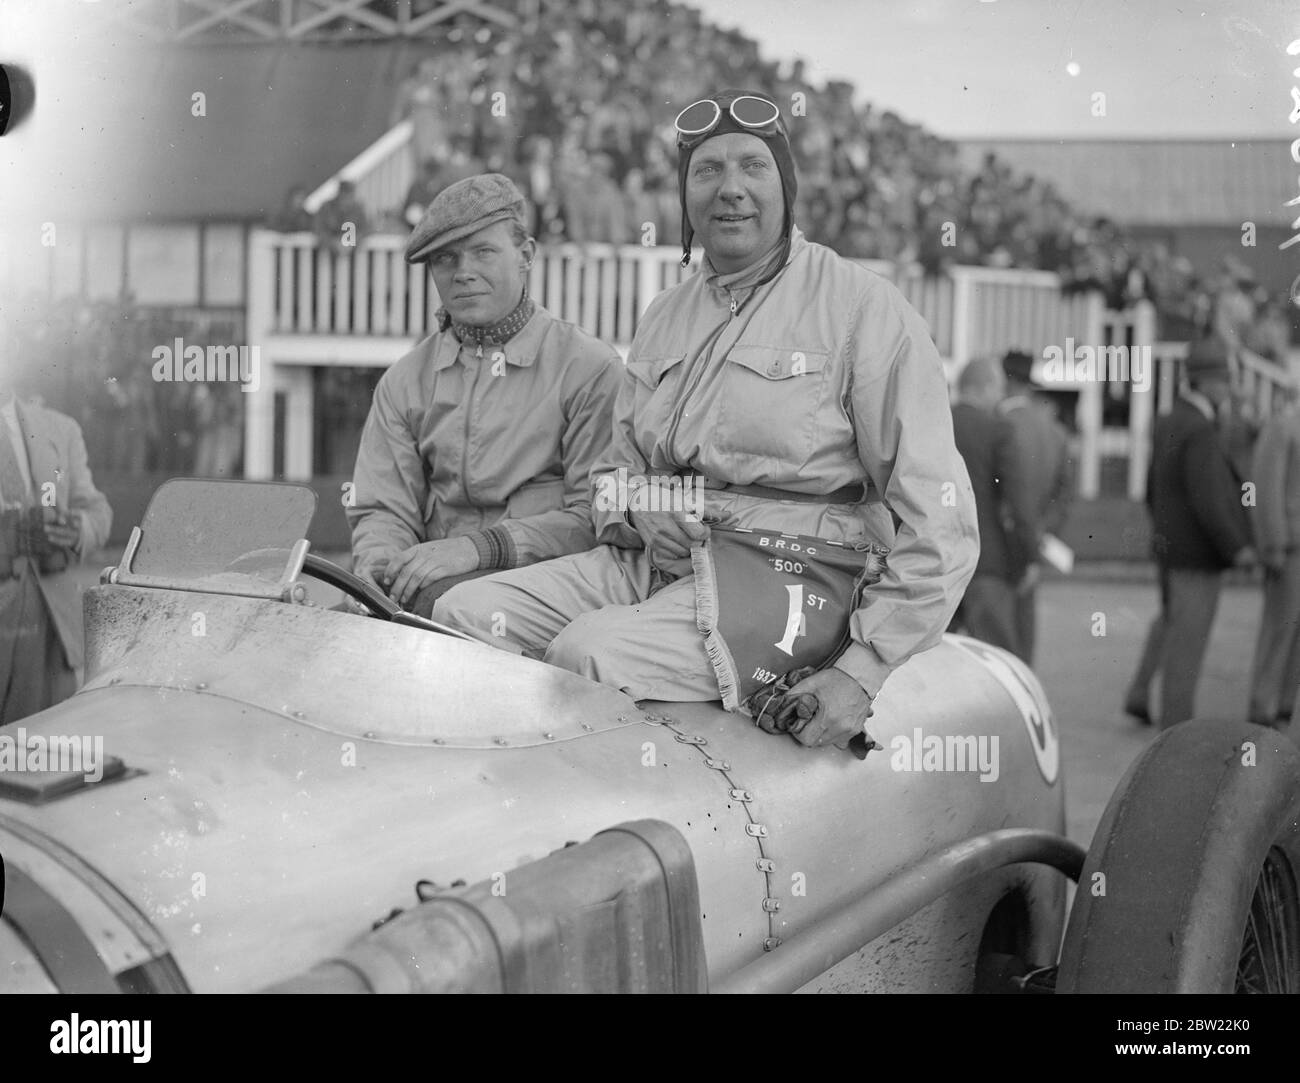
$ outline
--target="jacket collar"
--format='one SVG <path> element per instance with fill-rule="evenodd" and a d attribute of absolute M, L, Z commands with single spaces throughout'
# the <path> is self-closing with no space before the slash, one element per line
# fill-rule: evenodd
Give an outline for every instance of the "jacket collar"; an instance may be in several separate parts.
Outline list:
<path fill-rule="evenodd" d="M 535 305 L 532 316 L 520 331 L 503 344 L 487 344 L 483 346 L 483 360 L 489 360 L 498 352 L 502 353 L 507 363 L 519 367 L 531 367 L 539 350 L 548 323 L 553 317 L 539 305 Z M 433 335 L 433 371 L 440 371 L 453 365 L 463 353 L 466 358 L 466 364 L 477 363 L 477 347 L 470 343 L 462 344 L 449 328 Z"/>
<path fill-rule="evenodd" d="M 722 294 L 727 299 L 742 303 L 747 300 L 758 282 L 772 269 L 773 261 L 779 258 L 785 244 L 784 236 L 753 263 L 735 272 L 723 273 L 716 271 L 706 252 L 701 272 L 704 286 L 716 294 Z M 787 267 L 808 244 L 801 230 L 796 226 L 792 226 L 789 246 L 785 261 Z"/>

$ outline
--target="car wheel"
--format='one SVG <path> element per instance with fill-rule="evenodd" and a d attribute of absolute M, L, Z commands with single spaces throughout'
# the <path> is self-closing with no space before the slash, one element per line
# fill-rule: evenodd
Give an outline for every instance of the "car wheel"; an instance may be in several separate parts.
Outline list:
<path fill-rule="evenodd" d="M 1109 801 L 1085 863 L 1063 943 L 1057 989 L 1063 992 L 1300 992 L 1300 752 L 1277 731 L 1255 725 L 1206 721 L 1184 722 L 1161 734 L 1136 760 Z"/>

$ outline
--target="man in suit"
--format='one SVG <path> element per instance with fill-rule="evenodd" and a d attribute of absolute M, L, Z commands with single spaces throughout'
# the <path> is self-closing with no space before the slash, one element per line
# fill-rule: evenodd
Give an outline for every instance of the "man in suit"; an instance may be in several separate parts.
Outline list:
<path fill-rule="evenodd" d="M 1249 703 L 1249 720 L 1262 725 L 1288 725 L 1300 685 L 1300 417 L 1293 398 L 1286 410 L 1266 423 L 1256 447 L 1250 479 L 1256 483 L 1256 505 L 1253 520 L 1255 544 L 1265 571 L 1262 613 L 1255 652 Z"/>
<path fill-rule="evenodd" d="M 12 723 L 55 704 L 73 694 L 83 660 L 82 598 L 73 568 L 108 540 L 113 515 L 105 498 L 94 485 L 80 428 L 70 417 L 30 402 L 18 402 L 9 383 L 0 380 L 0 725 Z"/>
<path fill-rule="evenodd" d="M 1033 359 L 1028 353 L 1012 350 L 1005 355 L 1002 365 L 1006 380 L 1007 395 L 998 406 L 998 413 L 1011 425 L 1013 456 L 1021 471 L 1031 511 L 1035 537 L 1033 553 L 1037 554 L 1043 533 L 1059 534 L 1065 523 L 1072 495 L 1072 471 L 1068 453 L 1068 435 L 1056 419 L 1052 406 L 1037 395 L 1031 377 Z M 1030 563 L 1015 600 L 1015 609 L 1019 656 L 1031 665 L 1036 636 L 1036 591 L 1039 565 Z"/>
<path fill-rule="evenodd" d="M 959 401 L 952 408 L 955 443 L 965 462 L 974 494 L 980 539 L 980 556 L 974 573 L 953 622 L 973 636 L 1024 657 L 1017 621 L 1017 597 L 1035 565 L 1037 540 L 1030 491 L 1016 455 L 1012 425 L 995 412 L 1007 389 L 1003 371 L 997 360 L 979 358 L 967 363 L 958 380 Z"/>
<path fill-rule="evenodd" d="M 1157 419 L 1146 497 L 1153 517 L 1153 554 L 1160 573 L 1161 613 L 1152 623 L 1142 658 L 1126 696 L 1125 711 L 1144 722 L 1150 723 L 1149 689 L 1156 672 L 1162 673 L 1162 730 L 1194 716 L 1195 691 L 1219 596 L 1222 571 L 1229 566 L 1249 566 L 1255 562 L 1255 552 L 1250 543 L 1240 481 L 1234 474 L 1215 421 L 1231 394 L 1229 366 L 1223 343 L 1209 339 L 1192 344 L 1184 369 L 1187 385 L 1168 414 Z"/>

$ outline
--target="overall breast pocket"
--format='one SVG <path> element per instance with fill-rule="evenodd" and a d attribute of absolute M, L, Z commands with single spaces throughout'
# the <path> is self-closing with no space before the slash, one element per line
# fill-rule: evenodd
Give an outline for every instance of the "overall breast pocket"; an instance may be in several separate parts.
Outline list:
<path fill-rule="evenodd" d="M 681 364 L 685 354 L 675 354 L 666 356 L 644 357 L 627 360 L 627 372 L 636 382 L 636 410 L 633 424 L 635 441 L 641 453 L 649 458 L 658 441 L 670 428 L 672 405 L 676 399 L 685 366 Z"/>
<path fill-rule="evenodd" d="M 672 383 L 675 376 L 672 372 L 685 357 L 681 354 L 665 356 L 629 358 L 625 365 L 628 373 L 647 388 L 653 391 L 664 381 L 666 376 L 670 376 L 668 382 Z"/>
<path fill-rule="evenodd" d="M 824 350 L 737 344 L 729 351 L 721 392 L 716 439 L 720 449 L 793 463 L 802 464 L 812 454 L 820 412 L 826 408 L 830 353 Z"/>

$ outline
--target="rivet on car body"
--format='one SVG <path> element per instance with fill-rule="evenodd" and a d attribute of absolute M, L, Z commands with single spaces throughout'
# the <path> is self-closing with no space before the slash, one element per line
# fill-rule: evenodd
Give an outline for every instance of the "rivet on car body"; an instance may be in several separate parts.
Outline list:
<path fill-rule="evenodd" d="M 720 759 L 706 758 L 706 766 L 711 769 L 725 771 L 730 769 L 730 762 Z"/>
<path fill-rule="evenodd" d="M 761 858 L 756 860 L 756 867 L 761 871 L 768 873 L 775 872 L 775 862 L 771 859 Z"/>
<path fill-rule="evenodd" d="M 367 731 L 363 733 L 363 739 L 374 740 L 376 735 L 374 731 Z"/>
<path fill-rule="evenodd" d="M 291 715 L 296 719 L 301 720 L 305 718 L 305 712 L 301 710 L 294 710 Z"/>
<path fill-rule="evenodd" d="M 733 788 L 729 792 L 731 799 L 741 802 L 749 802 L 753 799 L 751 794 L 748 790 L 742 789 L 737 789 Z"/>
<path fill-rule="evenodd" d="M 194 688 L 199 691 L 205 690 L 208 686 L 206 682 L 198 682 Z"/>
<path fill-rule="evenodd" d="M 494 737 L 493 740 L 494 743 L 500 746 L 504 746 L 508 745 L 508 741 L 501 737 Z"/>
<path fill-rule="evenodd" d="M 777 937 L 764 938 L 763 945 L 764 951 L 771 951 L 778 947 L 781 943 L 781 938 Z"/>
<path fill-rule="evenodd" d="M 768 831 L 765 825 L 754 823 L 748 823 L 745 827 L 746 833 L 753 837 L 768 837 Z"/>
<path fill-rule="evenodd" d="M 590 732 L 594 729 L 590 724 L 582 723 L 582 729 L 585 731 Z"/>
<path fill-rule="evenodd" d="M 544 739 L 550 741 L 555 739 L 553 733 L 548 733 L 543 734 Z"/>
<path fill-rule="evenodd" d="M 773 913 L 780 910 L 780 900 L 776 898 L 764 898 L 762 905 L 764 910 L 769 913 Z"/>

